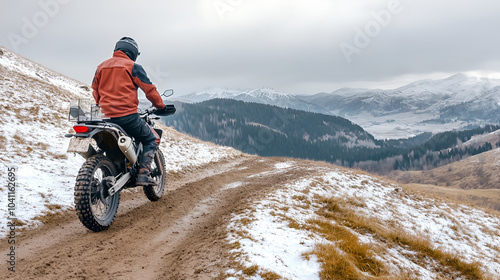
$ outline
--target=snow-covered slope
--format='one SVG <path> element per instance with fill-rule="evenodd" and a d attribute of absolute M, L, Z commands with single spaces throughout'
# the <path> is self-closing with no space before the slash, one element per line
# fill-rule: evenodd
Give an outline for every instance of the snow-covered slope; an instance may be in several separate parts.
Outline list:
<path fill-rule="evenodd" d="M 320 113 L 329 114 L 322 107 L 311 103 L 292 95 L 284 93 L 278 92 L 276 90 L 267 88 L 246 90 L 241 90 L 218 88 L 210 88 L 203 90 L 179 97 L 175 100 L 193 103 L 200 102 L 212 99 L 222 98 L 223 99 L 233 99 L 242 101 L 259 103 L 281 107 L 296 109 Z"/>
<path fill-rule="evenodd" d="M 500 123 L 500 80 L 467 76 L 463 74 L 458 74 L 448 78 L 439 80 L 423 80 L 414 82 L 402 87 L 390 90 L 351 89 L 345 88 L 333 92 L 300 97 L 310 102 L 322 106 L 331 113 L 347 118 L 361 126 L 377 138 L 396 138 L 412 136 L 424 132 L 439 132 L 471 126 Z"/>
<path fill-rule="evenodd" d="M 0 49 L 0 178 L 7 181 L 8 167 L 17 167 L 16 176 L 16 208 L 14 214 L 22 224 L 30 225 L 38 223 L 35 217 L 51 211 L 73 207 L 73 191 L 76 175 L 84 160 L 79 155 L 67 154 L 66 150 L 69 140 L 63 136 L 69 132 L 73 124 L 66 119 L 71 99 L 90 98 L 91 94 L 87 85 L 65 77 L 38 64 L 25 59 L 4 48 Z M 161 127 L 165 132 L 160 148 L 164 151 L 168 171 L 175 173 L 216 161 L 241 155 L 239 151 L 202 142 L 177 132 L 173 128 Z M 0 210 L 0 238 L 5 235 L 8 215 L 5 205 Z M 6 186 L 0 186 L 0 201 L 7 201 L 8 193 Z"/>

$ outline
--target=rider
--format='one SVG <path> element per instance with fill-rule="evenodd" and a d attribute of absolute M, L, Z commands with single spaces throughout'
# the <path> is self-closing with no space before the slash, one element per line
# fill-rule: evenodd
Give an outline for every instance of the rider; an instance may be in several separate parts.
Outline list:
<path fill-rule="evenodd" d="M 126 133 L 132 136 L 143 144 L 143 152 L 138 161 L 139 167 L 139 172 L 136 181 L 137 186 L 150 186 L 156 184 L 150 175 L 150 167 L 157 149 L 156 137 L 148 125 L 139 116 L 137 109 L 139 103 L 137 89 L 141 88 L 144 92 L 148 100 L 152 102 L 153 106 L 157 108 L 157 112 L 160 116 L 166 108 L 156 88 L 151 82 L 142 66 L 134 62 L 140 53 L 136 42 L 131 37 L 123 37 L 117 42 L 114 50 L 113 57 L 100 64 L 97 68 L 92 85 L 94 99 L 106 117 L 110 118 L 110 122 L 116 123 L 124 129 Z"/>

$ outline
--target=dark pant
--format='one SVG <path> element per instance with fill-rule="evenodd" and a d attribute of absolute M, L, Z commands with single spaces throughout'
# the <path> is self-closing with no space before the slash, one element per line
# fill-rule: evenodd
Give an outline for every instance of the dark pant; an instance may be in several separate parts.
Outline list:
<path fill-rule="evenodd" d="M 135 140 L 141 142 L 143 145 L 143 151 L 142 155 L 139 159 L 139 164 L 140 168 L 149 168 L 152 161 L 157 148 L 156 137 L 151 130 L 144 120 L 141 119 L 137 113 L 129 115 L 115 118 L 111 118 L 109 121 L 119 125 L 124 129 L 126 133 L 135 138 Z"/>

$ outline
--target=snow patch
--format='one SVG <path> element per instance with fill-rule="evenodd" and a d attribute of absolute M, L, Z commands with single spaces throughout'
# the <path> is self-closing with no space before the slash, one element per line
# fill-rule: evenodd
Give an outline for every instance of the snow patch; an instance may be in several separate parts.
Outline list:
<path fill-rule="evenodd" d="M 281 163 L 278 163 L 274 165 L 275 169 L 286 169 L 291 167 L 295 164 L 292 162 L 285 162 Z"/>
<path fill-rule="evenodd" d="M 228 184 L 219 190 L 223 191 L 225 190 L 237 188 L 242 186 L 245 184 L 242 182 L 239 181 L 235 182 Z"/>

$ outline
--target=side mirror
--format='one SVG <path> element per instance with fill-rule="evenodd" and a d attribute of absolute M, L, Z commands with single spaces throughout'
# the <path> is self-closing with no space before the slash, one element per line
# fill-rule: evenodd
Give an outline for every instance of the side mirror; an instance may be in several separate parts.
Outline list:
<path fill-rule="evenodd" d="M 169 89 L 165 90 L 161 96 L 167 98 L 165 97 L 169 97 L 173 95 L 174 94 L 174 90 L 172 89 Z"/>

